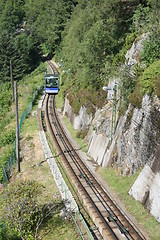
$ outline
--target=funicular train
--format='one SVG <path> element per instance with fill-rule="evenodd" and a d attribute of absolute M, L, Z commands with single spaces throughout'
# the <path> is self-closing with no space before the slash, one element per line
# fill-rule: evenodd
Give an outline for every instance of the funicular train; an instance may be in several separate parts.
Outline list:
<path fill-rule="evenodd" d="M 55 73 L 53 74 L 46 74 L 45 77 L 45 93 L 54 95 L 58 94 L 59 90 L 59 74 Z"/>

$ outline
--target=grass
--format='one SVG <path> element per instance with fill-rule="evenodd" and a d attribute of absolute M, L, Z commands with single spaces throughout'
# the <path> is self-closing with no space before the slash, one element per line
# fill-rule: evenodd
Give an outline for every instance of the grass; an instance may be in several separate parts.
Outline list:
<path fill-rule="evenodd" d="M 138 171 L 134 176 L 129 176 L 131 177 L 126 176 L 118 175 L 114 169 L 109 168 L 109 169 L 100 167 L 98 171 L 107 182 L 111 188 L 112 189 L 117 193 L 119 197 L 123 202 L 127 210 L 135 217 L 137 221 L 144 230 L 148 233 L 149 237 L 149 239 L 153 240 L 157 240 L 160 239 L 160 223 L 157 222 L 153 216 L 152 218 L 152 216 L 147 209 L 145 209 L 143 205 L 128 194 L 128 193 L 130 189 L 137 177 L 139 173 Z"/>
<path fill-rule="evenodd" d="M 56 107 L 57 109 L 61 109 L 64 103 L 64 100 L 62 95 L 60 91 L 58 95 L 56 95 Z"/>
<path fill-rule="evenodd" d="M 40 165 L 40 162 L 44 160 L 44 158 L 40 143 L 38 131 L 36 110 L 38 101 L 35 101 L 35 104 L 31 113 L 24 121 L 22 125 L 20 137 L 20 142 L 21 174 L 21 178 L 27 180 L 35 180 L 43 184 L 44 188 L 42 197 L 41 201 L 46 201 L 56 199 L 56 201 L 61 201 L 60 195 L 49 168 L 47 161 Z M 58 215 L 52 216 L 44 222 L 39 232 L 40 236 L 44 236 L 41 239 L 47 240 L 52 239 L 77 239 L 76 233 L 73 228 L 73 225 L 68 221 L 63 221 L 59 214 Z M 34 74 L 32 74 L 26 78 L 22 82 L 21 86 L 19 82 L 18 90 L 20 94 L 19 95 L 19 117 L 27 106 L 31 100 L 34 90 L 38 86 L 42 84 L 42 76 L 37 69 Z M 14 121 L 6 121 L 9 125 L 7 127 L 14 125 L 15 121 L 16 120 L 12 119 Z M 15 173 L 11 180 L 12 181 L 19 176 L 16 174 L 17 169 L 15 169 Z M 0 152 L 8 151 L 8 146 L 4 146 L 6 147 L 0 150 Z M 0 200 L 0 212 L 3 203 Z M 14 105 L 12 111 L 14 113 Z M 1 211 L 0 213 L 0 219 L 1 217 Z M 7 120 L 7 113 L 6 118 Z"/>
<path fill-rule="evenodd" d="M 54 181 L 48 165 L 47 162 L 43 163 L 43 164 L 38 166 L 38 164 L 43 160 L 43 154 L 41 148 L 39 144 L 39 139 L 37 125 L 37 118 L 35 114 L 34 114 L 27 119 L 22 127 L 22 142 L 24 138 L 24 144 L 23 142 L 21 143 L 25 145 L 23 146 L 29 145 L 29 149 L 26 150 L 29 151 L 29 155 L 33 157 L 30 158 L 29 156 L 27 157 L 22 161 L 23 165 L 23 170 L 22 168 L 23 175 L 25 179 L 33 179 L 43 184 L 44 188 L 43 196 L 41 197 L 45 199 L 45 200 L 52 199 L 55 194 L 59 200 L 60 196 L 56 185 Z M 44 223 L 40 231 L 40 236 L 44 236 L 43 237 L 42 239 L 46 240 L 53 239 L 76 239 L 76 234 L 74 230 L 73 229 L 73 225 L 68 221 L 63 221 L 61 217 L 58 215 L 49 218 L 49 220 Z M 33 109 L 34 113 L 35 109 Z M 33 165 L 35 166 L 33 169 Z"/>
<path fill-rule="evenodd" d="M 18 87 L 18 91 L 19 109 L 20 113 L 21 113 L 26 109 L 28 108 L 30 102 L 31 102 L 33 95 L 33 94 L 37 89 L 38 86 L 43 86 L 44 80 L 44 74 L 42 65 L 41 64 L 39 68 L 38 68 L 33 72 L 31 74 L 27 76 L 19 82 Z"/>
<path fill-rule="evenodd" d="M 33 73 L 25 77 L 25 78 L 18 82 L 18 102 L 19 118 L 19 120 L 21 116 L 23 112 L 23 111 L 27 109 L 32 98 L 34 93 L 38 86 L 42 86 L 43 84 L 43 76 L 44 78 L 43 68 L 41 64 Z M 16 129 L 15 109 L 15 103 L 13 103 L 11 107 L 11 111 L 6 113 L 2 120 L 1 118 L 0 121 L 0 129 L 2 134 L 2 130 L 5 138 L 5 135 L 6 137 L 7 131 L 11 130 Z M 4 146 L 0 147 L 0 166 L 4 164 L 8 159 L 12 148 L 13 150 L 14 148 L 14 143 L 12 144 L 6 144 L 5 148 Z"/>
<path fill-rule="evenodd" d="M 50 221 L 43 225 L 42 235 L 44 234 L 43 240 L 50 240 L 52 239 L 57 240 L 61 239 L 62 240 L 68 240 L 68 239 L 72 240 L 76 240 L 77 238 L 77 237 L 74 230 L 73 232 L 73 225 L 68 221 L 63 221 L 63 219 L 61 217 L 57 216 L 53 218 L 50 218 Z"/>
<path fill-rule="evenodd" d="M 76 136 L 78 136 L 78 131 L 75 130 L 70 122 L 69 122 L 67 117 L 63 117 L 63 120 L 67 127 L 67 128 L 71 134 L 74 140 L 76 140 L 76 141 L 81 149 L 85 152 L 87 152 L 87 146 L 84 141 L 84 140 Z"/>

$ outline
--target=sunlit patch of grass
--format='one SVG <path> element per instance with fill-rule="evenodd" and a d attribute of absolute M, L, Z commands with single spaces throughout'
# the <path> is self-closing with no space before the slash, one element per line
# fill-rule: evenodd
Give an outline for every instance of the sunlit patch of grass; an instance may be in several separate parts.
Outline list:
<path fill-rule="evenodd" d="M 56 95 L 56 107 L 57 109 L 61 109 L 64 103 L 64 100 L 62 95 L 60 91 L 58 95 Z"/>
<path fill-rule="evenodd" d="M 22 125 L 21 130 L 21 134 L 22 136 L 26 134 L 27 134 L 27 139 L 32 137 L 33 133 L 38 130 L 37 121 L 36 116 L 31 116 L 33 115 L 29 116 L 29 120 L 30 121 L 26 121 L 28 120 L 27 118 Z"/>
<path fill-rule="evenodd" d="M 78 239 L 78 237 L 74 230 L 73 231 L 73 226 L 70 221 L 63 221 L 63 219 L 59 216 L 58 216 L 51 218 L 47 223 L 43 225 L 43 230 L 41 229 L 40 233 L 43 237 L 43 240 L 50 240 L 52 239 L 57 240 L 61 239 L 62 240 L 67 240 L 69 239 L 74 240 Z"/>
<path fill-rule="evenodd" d="M 87 146 L 84 141 L 83 139 L 76 137 L 78 136 L 77 132 L 73 127 L 71 123 L 69 122 L 67 117 L 63 117 L 63 121 L 64 121 L 67 127 L 67 128 L 71 134 L 73 138 L 74 139 L 75 139 L 81 149 L 85 152 L 87 152 Z"/>
<path fill-rule="evenodd" d="M 155 218 L 151 215 L 147 209 L 145 209 L 143 205 L 128 194 L 129 191 L 134 182 L 138 176 L 139 172 L 132 176 L 126 176 L 118 175 L 116 171 L 114 169 L 110 168 L 103 168 L 99 167 L 98 171 L 106 181 L 110 187 L 112 189 L 117 193 L 119 197 L 123 202 L 127 210 L 135 217 L 137 221 L 148 234 L 151 240 L 156 240 L 160 239 L 160 223 L 157 222 Z"/>

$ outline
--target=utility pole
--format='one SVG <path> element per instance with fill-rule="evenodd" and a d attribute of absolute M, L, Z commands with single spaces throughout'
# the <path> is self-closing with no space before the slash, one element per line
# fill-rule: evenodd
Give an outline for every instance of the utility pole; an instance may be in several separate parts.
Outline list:
<path fill-rule="evenodd" d="M 104 91 L 108 91 L 112 90 L 114 91 L 113 100 L 112 98 L 113 102 L 112 113 L 111 128 L 110 145 L 112 142 L 113 134 L 114 134 L 116 130 L 117 121 L 116 117 L 117 118 L 116 114 L 117 106 L 117 83 L 115 83 L 114 86 L 114 88 L 112 88 L 105 86 L 102 88 Z"/>
<path fill-rule="evenodd" d="M 116 117 L 117 118 L 116 114 L 117 108 L 117 84 L 115 83 L 114 87 L 113 91 L 114 89 L 114 134 L 116 130 L 117 121 Z"/>
<path fill-rule="evenodd" d="M 14 87 L 15 95 L 15 99 L 16 115 L 16 151 L 17 163 L 18 171 L 20 174 L 20 163 L 19 148 L 19 125 L 18 110 L 18 101 L 17 86 L 17 81 L 14 81 Z"/>
<path fill-rule="evenodd" d="M 111 136 L 110 143 L 112 143 L 113 134 L 115 133 L 116 129 L 116 123 L 117 125 L 116 116 L 116 112 L 117 108 L 116 110 L 117 106 L 117 84 L 115 83 L 113 90 L 114 90 L 113 105 L 112 114 L 111 129 Z"/>
<path fill-rule="evenodd" d="M 12 63 L 10 59 L 10 77 L 11 81 L 12 93 L 12 100 L 14 103 L 14 92 L 13 79 L 12 67 Z"/>

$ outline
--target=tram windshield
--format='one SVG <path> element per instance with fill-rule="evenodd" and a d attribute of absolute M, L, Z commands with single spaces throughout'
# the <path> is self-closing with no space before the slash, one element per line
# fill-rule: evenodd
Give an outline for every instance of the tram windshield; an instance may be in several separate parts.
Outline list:
<path fill-rule="evenodd" d="M 58 78 L 46 78 L 46 86 L 47 88 L 58 87 Z"/>

